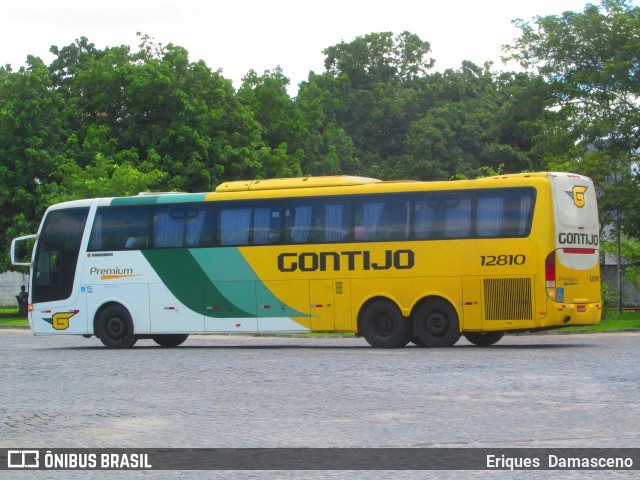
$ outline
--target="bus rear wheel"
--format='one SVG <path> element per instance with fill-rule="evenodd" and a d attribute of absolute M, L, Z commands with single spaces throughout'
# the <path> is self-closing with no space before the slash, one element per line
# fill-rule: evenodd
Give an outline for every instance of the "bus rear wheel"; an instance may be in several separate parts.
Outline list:
<path fill-rule="evenodd" d="M 459 339 L 461 335 L 459 327 L 459 323 L 458 316 L 454 308 L 447 302 L 443 300 L 431 300 L 422 304 L 413 314 L 414 326 L 414 330 L 416 335 L 426 347 L 449 347 L 454 345 Z"/>
<path fill-rule="evenodd" d="M 471 343 L 477 346 L 490 346 L 496 343 L 504 336 L 505 332 L 500 331 L 496 332 L 466 332 L 462 335 Z"/>
<path fill-rule="evenodd" d="M 189 335 L 187 334 L 164 334 L 162 335 L 156 335 L 152 337 L 153 341 L 160 346 L 165 347 L 176 347 L 180 345 L 186 341 Z"/>
<path fill-rule="evenodd" d="M 412 332 L 410 320 L 404 317 L 398 308 L 393 302 L 386 300 L 376 300 L 364 308 L 361 317 L 361 330 L 362 334 L 370 345 L 375 348 L 398 348 L 406 346 L 412 338 Z"/>
<path fill-rule="evenodd" d="M 104 345 L 108 348 L 128 348 L 132 346 L 136 343 L 137 339 L 134 333 L 133 323 L 129 312 L 122 305 L 111 305 L 100 312 L 95 322 L 95 333 Z"/>

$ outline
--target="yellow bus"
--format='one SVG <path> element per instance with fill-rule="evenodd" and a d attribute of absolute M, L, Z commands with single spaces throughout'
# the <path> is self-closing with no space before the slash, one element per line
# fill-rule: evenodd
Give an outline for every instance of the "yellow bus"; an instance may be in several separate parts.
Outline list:
<path fill-rule="evenodd" d="M 143 337 L 165 346 L 178 346 L 192 333 L 305 332 L 353 332 L 377 348 L 399 348 L 411 343 L 428 347 L 450 347 L 463 335 L 475 345 L 492 345 L 507 332 L 533 331 L 598 323 L 602 311 L 599 266 L 599 228 L 595 189 L 589 178 L 569 173 L 527 173 L 449 182 L 383 181 L 360 177 L 338 176 L 227 182 L 208 194 L 143 194 L 133 197 L 81 200 L 51 206 L 45 213 L 38 234 L 13 239 L 11 250 L 13 264 L 30 265 L 29 320 L 33 334 L 74 334 L 97 337 L 109 348 L 127 348 Z M 19 262 L 17 246 L 35 237 L 30 261 Z"/>

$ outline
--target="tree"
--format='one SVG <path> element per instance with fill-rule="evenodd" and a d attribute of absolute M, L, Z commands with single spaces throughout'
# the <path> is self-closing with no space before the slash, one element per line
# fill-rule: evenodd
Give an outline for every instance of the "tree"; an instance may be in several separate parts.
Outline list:
<path fill-rule="evenodd" d="M 491 63 L 481 67 L 465 60 L 458 70 L 430 74 L 426 71 L 433 66 L 433 59 L 428 59 L 429 43 L 407 32 L 395 36 L 389 32 L 370 34 L 326 49 L 325 72 L 319 75 L 311 74 L 308 82 L 302 83 L 298 98 L 305 114 L 313 115 L 309 130 L 342 130 L 351 141 L 354 160 L 333 165 L 341 172 L 355 173 L 343 167 L 357 168 L 357 173 L 385 179 L 407 178 L 428 180 L 478 176 L 486 170 L 513 172 L 528 170 L 541 163 L 536 140 L 541 131 L 540 119 L 548 115 L 549 94 L 541 78 L 526 74 L 495 74 L 490 71 Z"/>
<path fill-rule="evenodd" d="M 73 160 L 83 167 L 91 166 L 97 152 L 110 159 L 119 151 L 128 158 L 131 166 L 143 172 L 149 172 L 156 168 L 168 174 L 155 178 L 163 183 L 154 187 L 166 190 L 209 191 L 224 180 L 240 178 L 260 178 L 266 174 L 262 167 L 265 154 L 260 125 L 254 120 L 252 112 L 239 101 L 230 81 L 224 78 L 219 71 L 213 71 L 202 61 L 191 63 L 186 49 L 172 44 L 162 46 L 143 34 L 139 49 L 133 53 L 127 46 L 111 47 L 99 52 L 84 38 L 69 47 L 51 49 L 58 56 L 51 66 L 51 75 L 59 91 L 67 98 L 72 112 L 78 145 L 82 145 Z M 110 139 L 96 149 L 85 148 L 85 138 L 91 130 L 107 132 Z M 138 153 L 132 157 L 126 153 L 134 150 Z M 100 149 L 104 146 L 110 148 L 109 153 Z M 152 158 L 154 165 L 145 165 Z M 275 156 L 280 159 L 280 151 Z"/>
<path fill-rule="evenodd" d="M 628 235 L 640 236 L 639 214 L 628 207 L 634 203 L 640 180 L 637 170 L 631 166 L 640 145 L 640 7 L 634 7 L 629 0 L 602 0 L 599 6 L 587 4 L 583 12 L 565 12 L 559 16 L 536 17 L 532 23 L 521 20 L 514 21 L 523 32 L 514 45 L 505 47 L 511 54 L 508 58 L 518 60 L 523 67 L 536 69 L 549 83 L 555 99 L 554 107 L 568 120 L 567 124 L 583 149 L 582 160 L 569 162 L 571 169 L 586 173 L 591 172 L 602 178 L 602 172 L 608 172 L 600 185 L 605 192 L 601 199 L 601 205 L 616 204 L 612 207 L 617 211 L 624 211 L 621 227 Z M 605 184 L 615 182 L 613 189 L 616 193 L 615 197 Z M 583 153 L 593 151 L 587 159 Z M 627 190 L 631 196 L 620 195 Z M 594 156 L 593 150 L 603 153 Z M 614 173 L 611 165 L 618 165 Z"/>
<path fill-rule="evenodd" d="M 540 161 L 534 150 L 537 144 L 536 138 L 540 133 L 540 121 L 546 113 L 544 106 L 547 102 L 548 93 L 540 79 L 526 74 L 504 73 L 497 75 L 490 71 L 490 63 L 481 67 L 465 60 L 460 69 L 437 73 L 415 81 L 423 84 L 421 90 L 430 92 L 430 104 L 424 104 L 423 113 L 412 122 L 403 146 L 404 153 L 413 161 L 406 162 L 405 172 L 408 178 L 424 179 L 473 178 L 491 172 L 513 173 L 534 168 Z M 401 164 L 395 168 L 400 172 Z"/>
<path fill-rule="evenodd" d="M 630 0 L 602 0 L 599 7 L 588 3 L 583 12 L 565 12 L 560 16 L 536 17 L 533 25 L 518 19 L 515 23 L 523 33 L 513 46 L 506 46 L 512 53 L 509 58 L 518 60 L 523 67 L 536 68 L 541 75 L 548 80 L 555 94 L 557 106 L 568 110 L 576 123 L 575 128 L 585 142 L 606 141 L 608 145 L 628 151 L 640 147 L 640 137 L 637 132 L 640 125 L 640 39 L 640 7 L 632 7 Z"/>
<path fill-rule="evenodd" d="M 53 87 L 48 70 L 40 58 L 28 56 L 27 67 L 12 73 L 9 68 L 0 68 L 0 244 L 8 246 L 12 237 L 35 230 L 45 207 L 40 198 L 41 185 L 47 182 L 52 172 L 56 171 L 59 164 L 59 156 L 62 151 L 69 128 L 65 114 L 65 104 L 63 98 Z M 0 256 L 0 267 L 8 266 L 8 249 L 4 248 Z"/>
<path fill-rule="evenodd" d="M 290 80 L 284 75 L 282 70 L 279 66 L 273 72 L 267 71 L 261 76 L 251 69 L 243 79 L 243 84 L 237 92 L 236 96 L 241 104 L 253 113 L 253 118 L 260 125 L 262 142 L 266 143 L 262 150 L 264 156 L 263 163 L 264 169 L 263 175 L 267 177 L 290 177 L 302 175 L 300 164 L 304 154 L 305 141 L 307 134 L 306 124 L 295 102 L 287 93 L 286 89 Z"/>
<path fill-rule="evenodd" d="M 349 78 L 353 88 L 367 88 L 375 82 L 388 83 L 408 81 L 421 76 L 435 64 L 434 59 L 426 57 L 430 50 L 430 44 L 422 40 L 416 35 L 406 31 L 394 37 L 392 32 L 373 33 L 360 37 L 349 43 L 342 42 L 337 45 L 326 48 L 323 52 L 326 56 L 324 64 L 327 72 L 336 77 L 343 75 Z"/>
<path fill-rule="evenodd" d="M 322 75 L 310 74 L 308 82 L 303 82 L 298 97 L 304 112 L 314 116 L 312 125 L 321 131 L 329 131 L 339 143 L 324 149 L 327 153 L 322 160 L 316 159 L 314 163 L 324 171 L 335 169 L 344 172 L 342 168 L 345 164 L 358 171 L 346 172 L 366 175 L 387 177 L 391 171 L 389 165 L 397 162 L 397 157 L 403 156 L 402 145 L 410 124 L 414 118 L 418 92 L 412 88 L 413 81 L 423 76 L 427 70 L 433 66 L 433 59 L 426 58 L 430 48 L 429 43 L 421 40 L 417 35 L 406 32 L 394 36 L 391 32 L 369 34 L 325 49 L 325 71 Z M 352 145 L 354 158 L 336 162 L 335 157 L 343 151 L 348 155 Z M 318 106 L 322 112 L 322 125 L 315 123 Z"/>
<path fill-rule="evenodd" d="M 352 139 L 342 126 L 338 126 L 337 112 L 341 103 L 340 98 L 333 93 L 337 90 L 348 89 L 346 77 L 334 78 L 330 73 L 316 74 L 311 71 L 307 82 L 302 82 L 301 87 L 295 100 L 296 107 L 300 113 L 305 126 L 304 147 L 304 154 L 301 160 L 301 167 L 304 175 L 334 175 L 342 173 L 354 174 L 363 172 L 355 156 L 355 148 Z"/>
<path fill-rule="evenodd" d="M 286 89 L 289 84 L 289 79 L 284 76 L 282 69 L 278 67 L 272 72 L 266 70 L 262 76 L 251 70 L 243 77 L 243 82 L 236 95 L 242 105 L 248 108 L 253 114 L 254 118 L 262 128 L 262 137 L 268 147 L 275 148 L 284 143 L 294 150 L 301 147 L 301 139 L 304 135 L 303 121 L 297 109 L 294 101 L 287 93 Z"/>

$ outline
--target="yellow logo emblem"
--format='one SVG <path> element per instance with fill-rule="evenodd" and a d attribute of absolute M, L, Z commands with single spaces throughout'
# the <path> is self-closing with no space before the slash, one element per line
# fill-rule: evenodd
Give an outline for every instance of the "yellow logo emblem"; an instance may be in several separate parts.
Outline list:
<path fill-rule="evenodd" d="M 69 326 L 69 322 L 70 318 L 77 314 L 79 312 L 77 311 L 66 312 L 62 312 L 54 313 L 51 318 L 43 318 L 43 320 L 51 324 L 54 329 L 59 330 L 66 330 Z"/>
<path fill-rule="evenodd" d="M 565 192 L 573 199 L 574 203 L 578 208 L 582 208 L 585 204 L 585 193 L 588 188 L 589 187 L 576 185 L 572 189 L 572 191 Z"/>

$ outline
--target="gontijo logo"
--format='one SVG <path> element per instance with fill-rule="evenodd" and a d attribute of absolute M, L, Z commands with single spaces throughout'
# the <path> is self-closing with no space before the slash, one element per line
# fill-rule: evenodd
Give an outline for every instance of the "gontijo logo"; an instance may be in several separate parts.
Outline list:
<path fill-rule="evenodd" d="M 585 193 L 588 188 L 587 186 L 574 185 L 571 191 L 565 192 L 573 199 L 574 203 L 578 208 L 582 208 L 585 204 Z"/>
<path fill-rule="evenodd" d="M 52 317 L 48 318 L 43 318 L 43 320 L 51 324 L 54 329 L 59 330 L 66 330 L 69 326 L 69 320 L 79 312 L 79 310 L 73 310 L 73 311 L 53 313 Z"/>

